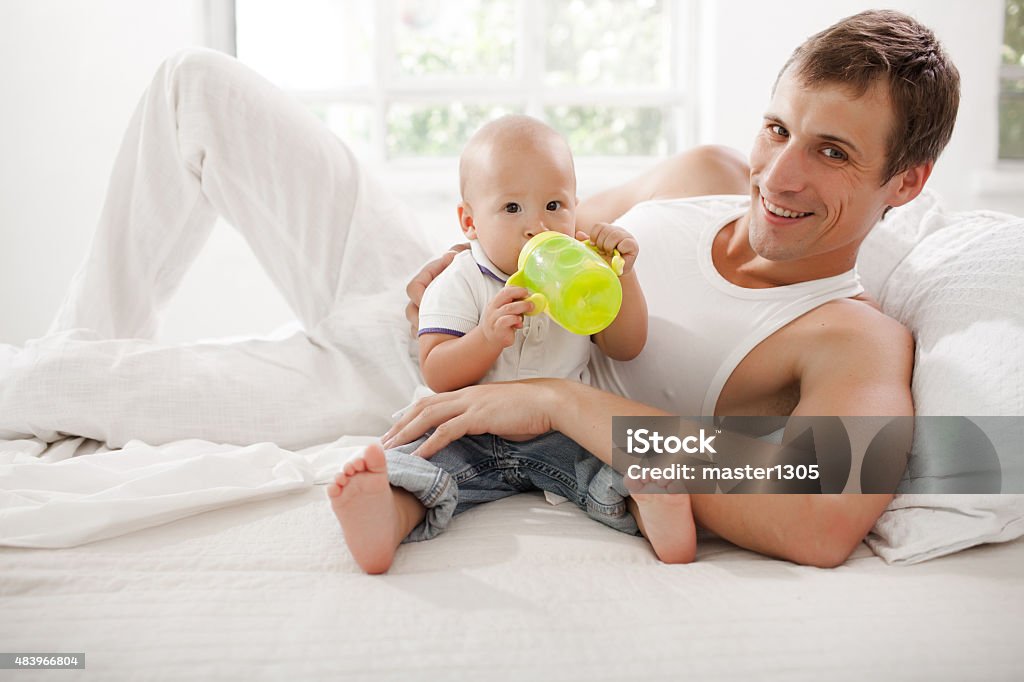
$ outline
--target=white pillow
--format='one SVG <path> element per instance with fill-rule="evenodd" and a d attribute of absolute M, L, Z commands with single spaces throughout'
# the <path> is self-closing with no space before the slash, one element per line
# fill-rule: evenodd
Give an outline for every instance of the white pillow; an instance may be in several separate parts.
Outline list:
<path fill-rule="evenodd" d="M 866 287 L 879 301 L 884 311 L 907 325 L 915 333 L 916 349 L 912 388 L 917 415 L 1006 416 L 1024 414 L 1024 219 L 988 211 L 950 212 L 943 209 L 933 194 L 927 193 L 905 207 L 891 211 L 864 242 L 858 266 Z M 935 494 L 964 473 L 957 465 L 965 453 L 942 450 L 952 443 L 919 430 L 900 491 L 867 538 L 868 546 L 889 563 L 912 564 L 982 543 L 1006 541 L 1024 535 L 1024 495 L 969 495 Z M 1004 464 L 1004 490 L 1009 476 L 1020 486 L 1020 440 L 1005 439 L 995 447 Z"/>

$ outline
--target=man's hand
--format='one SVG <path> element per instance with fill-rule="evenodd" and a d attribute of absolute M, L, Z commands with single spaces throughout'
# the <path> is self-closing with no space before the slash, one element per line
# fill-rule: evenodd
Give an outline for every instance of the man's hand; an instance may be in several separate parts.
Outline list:
<path fill-rule="evenodd" d="M 589 241 L 594 245 L 605 259 L 610 263 L 613 255 L 613 250 L 618 250 L 624 261 L 623 275 L 630 273 L 639 253 L 639 248 L 637 240 L 623 228 L 606 223 L 598 223 L 592 227 L 589 235 L 581 230 L 576 233 L 577 239 Z"/>
<path fill-rule="evenodd" d="M 458 253 L 469 248 L 468 242 L 454 245 L 440 257 L 427 263 L 407 284 L 406 291 L 410 301 L 406 306 L 405 315 L 410 324 L 411 336 L 416 337 L 419 328 L 418 323 L 418 313 L 423 294 L 427 287 L 441 272 L 447 268 Z"/>
<path fill-rule="evenodd" d="M 538 379 L 515 382 L 503 382 L 470 386 L 453 392 L 437 394 L 417 401 L 380 439 L 386 449 L 411 442 L 433 428 L 435 432 L 413 453 L 428 459 L 445 446 L 463 436 L 490 433 L 512 440 L 538 436 L 552 430 L 551 415 L 559 401 L 559 387 L 566 381 L 557 379 Z"/>
<path fill-rule="evenodd" d="M 530 293 L 523 287 L 510 287 L 506 286 L 497 293 L 484 309 L 478 327 L 488 342 L 503 349 L 514 344 L 516 330 L 523 326 L 523 315 L 533 309 L 533 304 L 523 301 Z"/>

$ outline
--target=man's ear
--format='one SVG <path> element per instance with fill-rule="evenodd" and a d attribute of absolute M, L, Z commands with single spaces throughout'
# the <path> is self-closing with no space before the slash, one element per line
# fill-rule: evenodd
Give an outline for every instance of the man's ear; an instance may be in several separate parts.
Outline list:
<path fill-rule="evenodd" d="M 901 206 L 909 202 L 920 194 L 930 176 L 934 163 L 930 161 L 910 168 L 896 175 L 889 181 L 890 189 L 890 194 L 887 204 L 892 207 Z"/>
<path fill-rule="evenodd" d="M 457 207 L 458 216 L 461 229 L 468 239 L 477 239 L 476 229 L 473 223 L 471 207 L 465 202 L 460 202 Z"/>

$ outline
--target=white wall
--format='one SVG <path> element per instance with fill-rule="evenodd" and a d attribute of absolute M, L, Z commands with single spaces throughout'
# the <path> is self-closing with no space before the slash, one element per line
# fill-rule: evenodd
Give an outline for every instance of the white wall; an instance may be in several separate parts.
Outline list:
<path fill-rule="evenodd" d="M 179 48 L 204 44 L 203 0 L 0 0 L 0 89 L 4 102 L 0 113 L 0 343 L 19 343 L 44 334 L 88 245 L 103 202 L 108 176 L 126 124 L 159 63 Z M 262 274 L 241 239 L 231 230 L 219 227 L 166 313 L 162 338 L 173 341 L 267 330 L 291 318 L 285 303 Z"/>
<path fill-rule="evenodd" d="M 0 0 L 0 89 L 6 106 L 0 107 L 0 335 L 0 343 L 18 343 L 43 334 L 87 245 L 103 200 L 106 181 L 123 131 L 137 100 L 159 62 L 180 47 L 203 43 L 203 0 L 89 0 Z M 747 151 L 778 69 L 799 41 L 842 17 L 871 6 L 893 7 L 913 14 L 935 30 L 959 66 L 963 80 L 963 104 L 954 138 L 936 169 L 932 182 L 954 208 L 989 207 L 1024 214 L 1024 182 L 1019 175 L 994 174 L 998 47 L 1001 35 L 1002 0 L 908 0 L 880 3 L 851 0 L 791 0 L 769 3 L 758 0 L 699 0 L 703 36 L 708 39 L 700 64 L 701 141 L 725 143 Z M 166 313 L 161 338 L 170 341 L 268 331 L 291 318 L 282 300 L 259 270 L 243 242 L 229 229 L 218 228 Z M 594 189 L 614 179 L 580 164 L 581 190 Z M 456 234 L 449 206 L 438 206 L 438 220 L 450 236 Z"/>

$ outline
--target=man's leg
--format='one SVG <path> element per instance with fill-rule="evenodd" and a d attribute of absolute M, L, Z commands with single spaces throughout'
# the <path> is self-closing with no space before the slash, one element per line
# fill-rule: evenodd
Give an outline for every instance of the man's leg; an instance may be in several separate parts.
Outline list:
<path fill-rule="evenodd" d="M 155 443 L 189 437 L 237 443 L 269 440 L 292 448 L 330 440 L 344 433 L 374 433 L 386 427 L 389 414 L 406 400 L 418 378 L 408 351 L 401 286 L 429 254 L 423 240 L 398 203 L 363 173 L 347 148 L 308 112 L 237 61 L 214 52 L 191 50 L 164 62 L 134 115 L 115 166 L 106 203 L 92 247 L 47 338 L 19 353 L 0 382 L 0 437 L 23 434 L 54 438 L 59 433 L 74 433 L 120 445 L 132 437 Z M 167 347 L 125 338 L 152 336 L 160 311 L 206 239 L 217 212 L 238 228 L 307 330 L 283 340 Z"/>
<path fill-rule="evenodd" d="M 159 308 L 170 298 L 205 241 L 218 213 L 238 229 L 308 331 L 333 310 L 339 297 L 378 292 L 377 273 L 390 273 L 402 281 L 430 255 L 426 242 L 398 203 L 362 170 L 348 148 L 305 108 L 241 63 L 216 51 L 191 49 L 163 62 L 134 114 L 117 157 L 101 218 L 88 254 L 50 331 L 89 328 L 108 338 L 151 338 L 157 329 Z"/>

